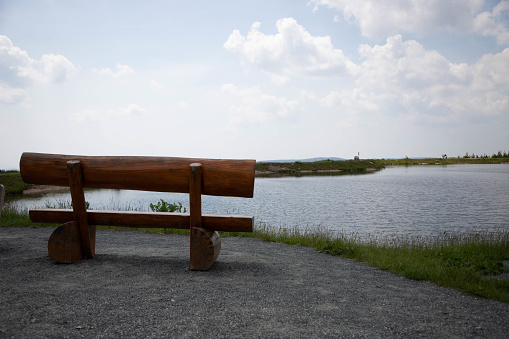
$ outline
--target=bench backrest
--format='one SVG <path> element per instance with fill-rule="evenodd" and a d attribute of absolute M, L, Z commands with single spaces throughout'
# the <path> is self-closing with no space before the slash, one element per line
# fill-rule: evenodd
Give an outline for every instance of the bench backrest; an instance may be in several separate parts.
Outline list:
<path fill-rule="evenodd" d="M 68 161 L 75 160 L 81 163 L 83 179 L 83 187 L 90 188 L 121 189 L 164 192 L 189 193 L 190 173 L 190 164 L 199 162 L 202 166 L 202 184 L 201 193 L 205 195 L 241 197 L 252 198 L 254 189 L 255 160 L 235 160 L 134 156 L 84 156 L 32 153 L 23 153 L 20 162 L 20 170 L 22 178 L 25 183 L 61 186 L 69 186 L 69 176 L 67 166 Z"/>

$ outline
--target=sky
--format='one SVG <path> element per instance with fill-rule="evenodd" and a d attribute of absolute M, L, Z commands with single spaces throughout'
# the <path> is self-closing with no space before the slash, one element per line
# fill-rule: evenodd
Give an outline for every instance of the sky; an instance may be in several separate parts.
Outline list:
<path fill-rule="evenodd" d="M 18 169 L 22 152 L 88 155 L 129 155 L 270 160 L 275 159 L 302 159 L 315 157 L 370 158 L 432 157 L 492 154 L 509 148 L 509 1 L 455 0 L 275 0 L 238 1 L 132 0 L 0 0 L 0 169 Z"/>

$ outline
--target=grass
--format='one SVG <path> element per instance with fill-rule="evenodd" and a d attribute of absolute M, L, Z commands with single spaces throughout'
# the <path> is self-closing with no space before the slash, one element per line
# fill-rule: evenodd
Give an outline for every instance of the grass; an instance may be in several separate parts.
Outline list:
<path fill-rule="evenodd" d="M 301 232 L 297 230 L 291 230 L 273 231 L 266 228 L 255 232 L 253 236 L 268 241 L 314 247 L 320 252 L 354 259 L 375 267 L 393 272 L 415 280 L 422 280 L 436 283 L 441 286 L 456 289 L 474 295 L 509 302 L 509 279 L 499 279 L 500 274 L 509 272 L 503 261 L 509 260 L 509 231 L 502 231 L 494 233 L 473 232 L 465 234 L 451 233 L 444 233 L 436 238 L 404 237 L 388 240 L 374 238 L 362 238 L 356 235 L 334 234 L 325 231 L 311 232 Z"/>
<path fill-rule="evenodd" d="M 509 260 L 509 231 L 502 231 L 494 233 L 473 232 L 465 234 L 453 233 L 444 233 L 435 238 L 413 237 L 403 237 L 390 239 L 362 238 L 357 235 L 335 234 L 326 230 L 310 231 L 300 231 L 296 229 L 274 230 L 264 225 L 255 228 L 254 233 L 220 232 L 221 237 L 247 237 L 261 239 L 265 241 L 312 247 L 320 252 L 356 260 L 377 268 L 390 271 L 411 279 L 432 282 L 447 288 L 453 288 L 472 295 L 509 302 L 509 279 L 499 279 L 500 274 L 509 273 L 509 270 L 502 262 Z M 146 232 L 189 235 L 189 230 L 169 229 L 138 229 Z"/>
<path fill-rule="evenodd" d="M 324 171 L 341 171 L 346 174 L 359 173 L 364 173 L 370 170 L 379 170 L 389 166 L 437 165 L 470 164 L 492 164 L 509 163 L 509 157 L 491 157 L 483 156 L 485 157 L 464 158 L 466 157 L 449 158 L 445 159 L 439 158 L 409 159 L 380 159 L 335 161 L 329 160 L 314 162 L 307 162 L 275 163 L 262 162 L 256 164 L 256 170 L 262 172 L 270 172 L 285 175 L 319 174 Z"/>
<path fill-rule="evenodd" d="M 280 174 L 295 174 L 301 172 L 333 171 L 360 172 L 365 172 L 369 169 L 379 170 L 385 167 L 382 160 L 357 160 L 359 161 L 349 160 L 341 161 L 325 160 L 326 161 L 310 162 L 299 162 L 299 161 L 288 163 L 269 163 L 265 162 L 261 163 L 256 163 L 256 171 L 265 171 L 274 172 L 273 167 L 276 166 L 280 168 L 276 171 Z"/>
<path fill-rule="evenodd" d="M 435 238 L 413 237 L 404 237 L 388 239 L 380 239 L 373 236 L 365 238 L 354 234 L 336 234 L 326 230 L 300 231 L 296 229 L 286 229 L 274 230 L 265 225 L 257 225 L 253 233 L 219 232 L 222 237 L 247 237 L 261 239 L 265 241 L 312 247 L 323 253 L 354 259 L 375 267 L 401 275 L 411 279 L 433 282 L 443 287 L 456 289 L 472 295 L 509 302 L 509 279 L 499 279 L 500 275 L 509 271 L 503 262 L 509 260 L 509 230 L 501 231 L 496 233 L 474 232 L 466 234 L 452 233 L 444 233 Z M 30 220 L 26 211 L 11 207 L 7 205 L 2 212 L 0 227 L 35 226 Z M 97 227 L 101 229 L 109 229 L 139 230 L 152 233 L 175 234 L 189 235 L 189 230 L 156 228 L 150 229 L 140 229 L 113 227 Z"/>
<path fill-rule="evenodd" d="M 4 185 L 5 189 L 5 194 L 8 195 L 18 194 L 22 194 L 23 190 L 27 189 L 33 185 L 23 183 L 21 177 L 20 172 L 14 171 L 6 171 L 8 172 L 0 171 L 0 184 Z"/>
<path fill-rule="evenodd" d="M 425 165 L 443 165 L 466 164 L 494 164 L 509 163 L 509 157 L 491 158 L 493 157 L 465 158 L 459 157 L 461 158 L 449 158 L 445 159 L 439 158 L 413 159 L 383 159 L 381 160 L 385 166 L 402 166 Z"/>
<path fill-rule="evenodd" d="M 0 219 L 0 227 L 16 227 L 31 226 L 35 224 L 30 220 L 27 209 L 22 209 L 18 207 L 9 204 L 5 204 L 2 209 Z"/>

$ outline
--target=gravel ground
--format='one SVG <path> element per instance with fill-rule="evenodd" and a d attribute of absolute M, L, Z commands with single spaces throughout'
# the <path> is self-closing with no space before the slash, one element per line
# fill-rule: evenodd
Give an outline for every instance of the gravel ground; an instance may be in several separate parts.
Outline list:
<path fill-rule="evenodd" d="M 256 239 L 222 238 L 222 251 L 217 261 L 208 272 L 188 271 L 189 237 L 111 230 L 97 231 L 96 258 L 69 265 L 52 263 L 47 256 L 47 243 L 52 228 L 0 228 L 0 338 L 78 337 L 95 338 L 217 338 L 256 337 L 263 338 L 358 337 L 381 338 L 395 337 L 488 338 L 506 338 L 509 331 L 509 304 L 470 296 L 426 282 L 413 281 L 351 260 L 318 253 L 315 249 L 264 242 Z"/>

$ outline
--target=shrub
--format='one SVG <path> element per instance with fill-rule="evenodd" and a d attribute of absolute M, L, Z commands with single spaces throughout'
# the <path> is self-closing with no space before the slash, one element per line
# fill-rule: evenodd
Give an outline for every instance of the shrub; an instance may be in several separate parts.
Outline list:
<path fill-rule="evenodd" d="M 160 199 L 160 201 L 155 205 L 151 203 L 150 204 L 150 208 L 152 212 L 173 212 L 184 213 L 186 212 L 186 208 L 181 205 L 183 204 L 179 202 L 175 204 L 166 202 L 162 199 Z"/>

